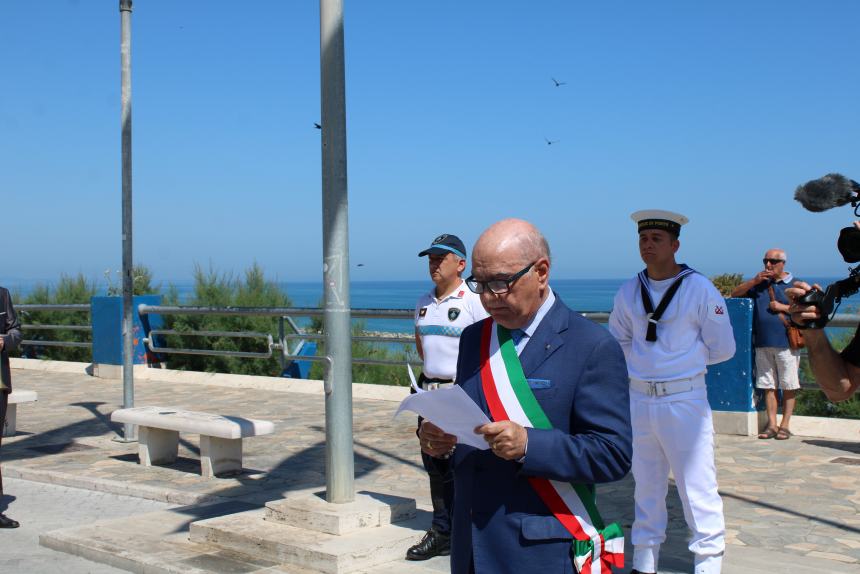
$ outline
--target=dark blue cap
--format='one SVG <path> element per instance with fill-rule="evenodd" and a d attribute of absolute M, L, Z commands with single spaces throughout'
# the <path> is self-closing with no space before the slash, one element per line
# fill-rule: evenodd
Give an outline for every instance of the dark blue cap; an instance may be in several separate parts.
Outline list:
<path fill-rule="evenodd" d="M 429 254 L 434 254 L 443 255 L 449 253 L 453 253 L 462 259 L 466 259 L 466 249 L 463 243 L 457 236 L 450 234 L 442 234 L 434 239 L 430 247 L 420 252 L 417 256 L 422 257 Z"/>

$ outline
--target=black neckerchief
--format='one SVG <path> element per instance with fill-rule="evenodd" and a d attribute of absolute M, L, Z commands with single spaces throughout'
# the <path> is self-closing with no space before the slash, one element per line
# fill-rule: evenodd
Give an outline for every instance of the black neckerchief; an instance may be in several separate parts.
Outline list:
<path fill-rule="evenodd" d="M 646 341 L 653 342 L 657 341 L 657 334 L 656 327 L 663 314 L 679 288 L 685 276 L 696 272 L 685 264 L 680 264 L 681 270 L 676 276 L 675 282 L 669 287 L 655 310 L 650 296 L 649 285 L 649 280 L 646 269 L 638 274 L 642 299 L 645 312 L 648 318 L 648 322 L 646 336 Z"/>

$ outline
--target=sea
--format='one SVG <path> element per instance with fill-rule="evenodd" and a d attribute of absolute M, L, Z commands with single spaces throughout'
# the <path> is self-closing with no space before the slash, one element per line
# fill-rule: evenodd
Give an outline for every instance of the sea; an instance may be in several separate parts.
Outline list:
<path fill-rule="evenodd" d="M 433 287 L 432 281 L 353 281 L 350 286 L 351 307 L 355 309 L 413 309 L 418 298 Z M 582 312 L 608 312 L 612 310 L 614 294 L 627 279 L 553 279 L 550 283 L 556 294 L 572 309 Z M 279 286 L 288 294 L 294 307 L 319 307 L 324 291 L 320 282 L 280 282 Z M 400 319 L 364 319 L 365 330 L 392 333 L 411 333 L 414 329 L 413 321 Z M 38 284 L 45 284 L 45 281 L 11 280 L 4 283 L 0 277 L 0 285 L 6 286 L 17 297 L 24 297 Z M 177 287 L 181 303 L 188 302 L 193 292 L 194 284 L 191 280 L 166 282 Z M 860 295 L 846 301 L 838 312 L 851 312 L 856 309 L 860 299 Z M 839 278 L 816 278 L 803 278 L 810 282 L 826 286 Z M 306 324 L 308 320 L 299 320 L 299 325 Z"/>
<path fill-rule="evenodd" d="M 363 281 L 351 283 L 350 289 L 351 307 L 355 309 L 414 309 L 417 299 L 434 287 L 431 281 L 409 281 L 371 282 Z M 582 279 L 580 280 L 557 280 L 551 282 L 553 289 L 568 306 L 579 311 L 611 311 L 614 295 L 625 279 Z M 317 307 L 322 297 L 322 285 L 318 283 L 288 283 L 283 286 L 296 307 Z M 394 319 L 365 319 L 366 330 L 399 333 L 411 333 L 414 329 L 414 323 L 408 320 Z"/>

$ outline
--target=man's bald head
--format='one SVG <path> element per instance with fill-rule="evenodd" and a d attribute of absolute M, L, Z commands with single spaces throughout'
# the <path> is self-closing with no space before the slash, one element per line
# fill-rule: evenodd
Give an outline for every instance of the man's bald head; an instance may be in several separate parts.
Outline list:
<path fill-rule="evenodd" d="M 480 249 L 486 252 L 482 254 L 503 253 L 508 257 L 514 256 L 524 264 L 542 258 L 550 259 L 550 248 L 545 238 L 534 225 L 524 220 L 512 218 L 497 222 L 484 231 L 476 243 L 473 251 L 477 253 Z"/>
<path fill-rule="evenodd" d="M 785 250 L 778 248 L 772 248 L 767 250 L 764 256 L 766 258 L 782 259 L 785 262 L 787 258 Z"/>
<path fill-rule="evenodd" d="M 780 280 L 786 277 L 789 273 L 785 270 L 786 258 L 786 254 L 784 250 L 779 248 L 772 248 L 767 250 L 764 256 L 763 262 L 765 270 L 766 271 L 772 274 L 772 278 L 776 280 Z"/>
<path fill-rule="evenodd" d="M 523 327 L 533 318 L 549 293 L 548 279 L 550 264 L 550 251 L 547 241 L 534 225 L 521 219 L 505 219 L 494 224 L 481 234 L 473 250 L 472 277 L 480 282 L 495 280 L 509 281 L 509 290 L 504 293 L 493 293 L 487 288 L 480 295 L 482 303 L 494 320 L 503 326 L 511 329 Z"/>

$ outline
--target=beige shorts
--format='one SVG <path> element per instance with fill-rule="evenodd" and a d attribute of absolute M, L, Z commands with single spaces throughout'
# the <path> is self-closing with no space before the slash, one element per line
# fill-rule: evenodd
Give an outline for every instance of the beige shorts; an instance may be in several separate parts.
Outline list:
<path fill-rule="evenodd" d="M 756 380 L 756 389 L 770 389 L 795 390 L 800 388 L 798 372 L 800 359 L 800 351 L 787 348 L 767 347 L 760 347 L 755 349 Z"/>

